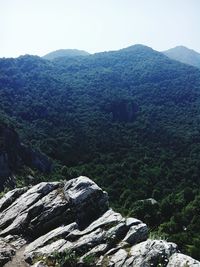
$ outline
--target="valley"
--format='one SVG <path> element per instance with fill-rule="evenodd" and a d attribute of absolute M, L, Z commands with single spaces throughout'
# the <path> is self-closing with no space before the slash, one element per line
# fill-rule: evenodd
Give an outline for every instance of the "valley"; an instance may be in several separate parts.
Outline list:
<path fill-rule="evenodd" d="M 27 186 L 30 182 L 25 178 L 29 175 L 35 178 L 34 184 L 41 181 L 70 179 L 83 175 L 90 177 L 109 193 L 111 206 L 125 216 L 132 216 L 145 221 L 153 234 L 164 236 L 167 240 L 177 243 L 183 252 L 195 258 L 200 259 L 199 249 L 200 243 L 200 217 L 198 212 L 200 200 L 200 160 L 200 69 L 171 59 L 163 54 L 143 45 L 136 45 L 116 51 L 70 56 L 60 56 L 49 60 L 36 56 L 27 55 L 16 58 L 0 58 L 0 121 L 14 128 L 25 145 L 45 154 L 50 158 L 54 165 L 51 174 L 41 173 L 32 166 L 24 171 L 19 167 L 14 173 L 21 186 Z M 145 200 L 154 199 L 156 204 Z"/>

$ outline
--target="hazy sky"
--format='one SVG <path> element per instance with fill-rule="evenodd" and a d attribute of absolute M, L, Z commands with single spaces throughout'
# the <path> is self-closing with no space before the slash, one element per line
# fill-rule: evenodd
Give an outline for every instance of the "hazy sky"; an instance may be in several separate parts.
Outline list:
<path fill-rule="evenodd" d="M 139 43 L 147 45 L 157 50 L 164 50 L 179 45 L 183 45 L 200 52 L 200 0 L 0 0 L 0 57 L 14 57 L 23 54 L 32 54 L 43 55 L 51 51 L 63 48 L 75 48 L 85 50 L 92 53 L 101 51 L 118 49 Z"/>

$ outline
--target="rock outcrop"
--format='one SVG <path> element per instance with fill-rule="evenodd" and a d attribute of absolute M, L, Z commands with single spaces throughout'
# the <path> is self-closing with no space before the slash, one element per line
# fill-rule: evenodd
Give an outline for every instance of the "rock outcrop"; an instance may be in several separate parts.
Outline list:
<path fill-rule="evenodd" d="M 192 258 L 183 254 L 179 253 L 174 253 L 169 259 L 168 267 L 185 267 L 190 266 L 199 267 L 200 265 L 200 263 Z"/>
<path fill-rule="evenodd" d="M 61 182 L 41 183 L 32 187 L 28 188 L 15 189 L 5 195 L 0 201 L 0 266 L 13 267 L 21 260 L 20 266 L 46 267 L 55 266 L 69 267 L 72 266 L 99 266 L 122 267 L 134 266 L 138 267 L 165 266 L 169 267 L 174 266 L 200 266 L 199 262 L 185 255 L 178 253 L 178 249 L 176 244 L 167 242 L 163 240 L 154 240 L 148 239 L 148 229 L 145 223 L 135 218 L 125 218 L 120 214 L 109 208 L 107 194 L 91 180 L 82 176 L 66 182 Z"/>
<path fill-rule="evenodd" d="M 104 107 L 104 110 L 112 115 L 112 120 L 115 122 L 133 122 L 135 119 L 137 115 L 139 108 L 135 103 L 129 100 L 123 99 L 119 100 L 115 100 Z"/>
<path fill-rule="evenodd" d="M 50 172 L 52 165 L 51 161 L 43 154 L 38 151 L 32 149 L 32 148 L 28 147 L 21 143 L 18 135 L 16 131 L 12 128 L 7 125 L 7 124 L 0 122 L 0 191 L 6 186 L 13 187 L 15 186 L 15 182 L 13 174 L 17 172 L 19 168 L 23 166 L 27 166 L 31 168 L 34 168 L 42 172 Z"/>

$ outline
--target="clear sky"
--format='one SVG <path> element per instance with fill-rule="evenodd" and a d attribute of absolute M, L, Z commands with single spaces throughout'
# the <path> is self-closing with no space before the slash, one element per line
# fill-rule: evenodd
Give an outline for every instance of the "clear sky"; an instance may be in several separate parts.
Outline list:
<path fill-rule="evenodd" d="M 135 44 L 144 44 L 160 51 L 179 45 L 183 45 L 200 52 L 200 0 L 0 0 L 0 57 L 15 57 L 24 54 L 30 54 L 43 55 L 51 51 L 59 49 L 75 48 L 85 50 L 92 53 L 109 50 L 115 50 Z"/>

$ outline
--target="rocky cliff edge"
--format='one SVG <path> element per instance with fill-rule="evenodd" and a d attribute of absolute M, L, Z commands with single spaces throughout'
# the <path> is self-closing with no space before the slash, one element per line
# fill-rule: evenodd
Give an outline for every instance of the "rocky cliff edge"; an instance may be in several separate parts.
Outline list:
<path fill-rule="evenodd" d="M 44 182 L 34 186 L 17 189 L 12 190 L 0 199 L 0 266 L 10 267 L 27 266 L 41 267 L 54 266 L 66 267 L 75 266 L 102 266 L 123 267 L 134 266 L 138 267 L 165 266 L 170 267 L 175 266 L 179 267 L 200 266 L 200 262 L 180 253 L 176 244 L 168 242 L 164 240 L 156 240 L 148 239 L 148 229 L 146 224 L 139 220 L 134 218 L 125 218 L 120 214 L 115 212 L 109 208 L 107 193 L 103 191 L 100 187 L 87 177 L 82 176 L 66 182 L 54 182 L 48 183 Z"/>

